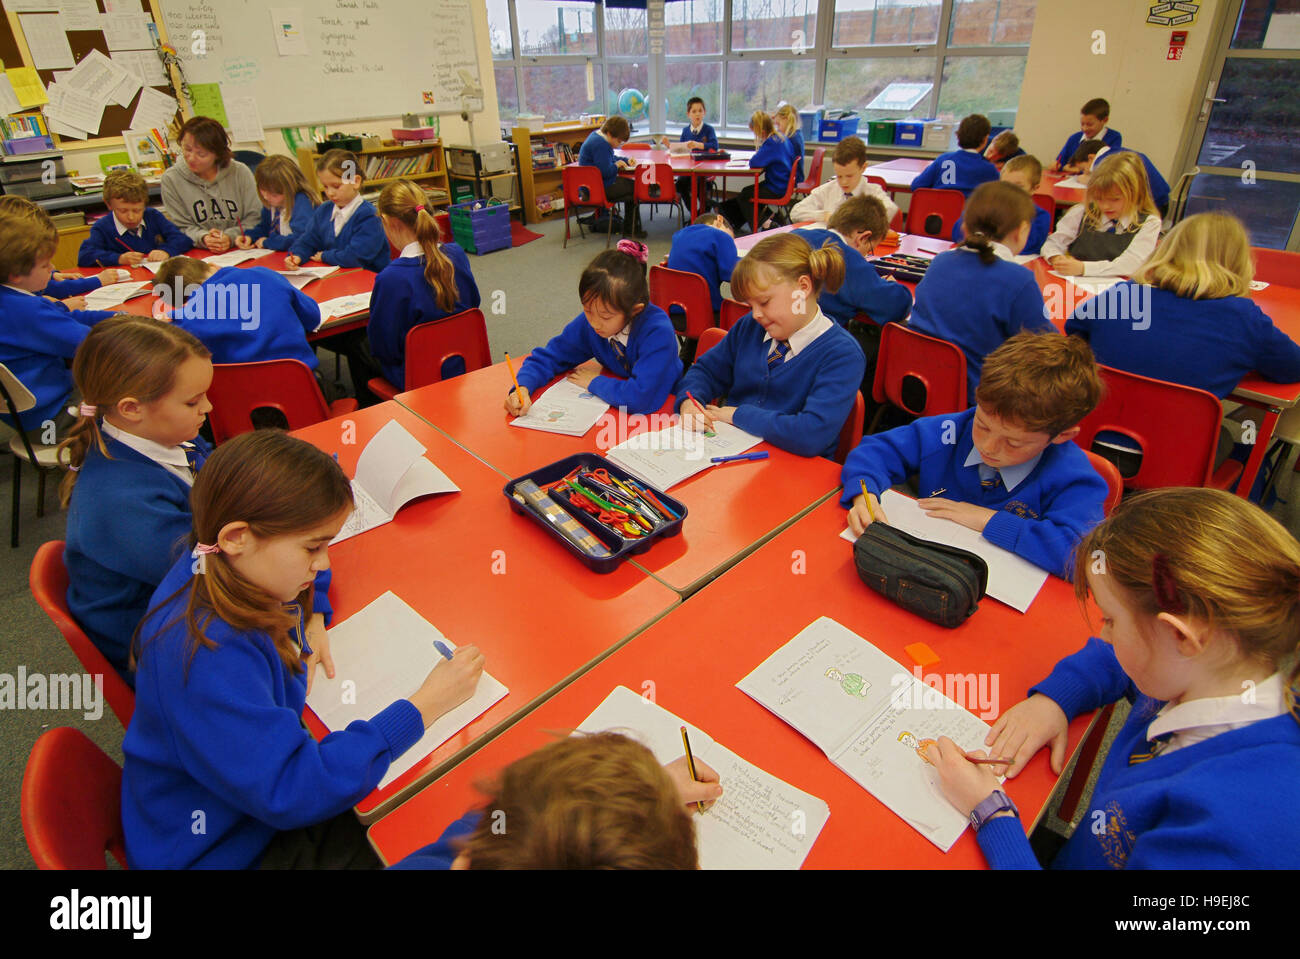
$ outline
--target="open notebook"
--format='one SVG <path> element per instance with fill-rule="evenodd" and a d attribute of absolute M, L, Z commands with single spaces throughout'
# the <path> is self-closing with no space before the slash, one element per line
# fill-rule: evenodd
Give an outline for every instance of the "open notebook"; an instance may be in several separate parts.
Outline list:
<path fill-rule="evenodd" d="M 868 642 L 828 617 L 817 619 L 735 685 L 801 733 L 821 749 L 836 766 L 946 853 L 967 826 L 967 819 L 949 803 L 939 790 L 937 772 L 918 752 L 943 734 L 967 750 L 983 749 L 990 726 L 924 682 Z"/>
<path fill-rule="evenodd" d="M 623 686 L 618 686 L 578 727 L 583 732 L 614 731 L 625 733 L 648 747 L 662 764 L 684 756 L 680 728 L 687 726 L 693 756 L 717 771 L 724 796 L 703 814 L 694 815 L 701 869 L 798 869 L 830 816 L 827 804 L 752 765 L 696 727 Z"/>
<path fill-rule="evenodd" d="M 303 289 L 307 284 L 335 273 L 340 269 L 337 265 L 325 265 L 315 266 L 301 266 L 294 270 L 280 270 L 276 271 L 292 285 L 299 290 Z"/>
<path fill-rule="evenodd" d="M 438 639 L 455 651 L 456 645 L 390 590 L 327 632 L 336 669 L 335 678 L 329 679 L 322 668 L 317 671 L 307 703 L 331 732 L 345 729 L 352 721 L 369 719 L 398 700 L 409 697 L 421 686 L 430 671 L 447 662 L 433 644 Z M 393 760 L 377 787 L 384 788 L 508 694 L 507 688 L 484 671 L 471 698 L 434 721 L 415 745 Z"/>
<path fill-rule="evenodd" d="M 102 286 L 84 294 L 85 310 L 109 310 L 135 297 L 152 293 L 153 284 L 149 281 L 131 281 Z"/>
<path fill-rule="evenodd" d="M 319 303 L 323 326 L 341 319 L 368 311 L 372 292 L 367 291 L 333 298 Z"/>
<path fill-rule="evenodd" d="M 574 436 L 581 436 L 587 433 L 609 408 L 610 404 L 566 379 L 561 379 L 532 400 L 532 404 L 527 414 L 511 419 L 510 426 Z"/>
<path fill-rule="evenodd" d="M 679 422 L 670 427 L 655 431 L 645 431 L 608 450 L 607 459 L 660 490 L 667 490 L 690 477 L 711 467 L 713 458 L 737 455 L 751 449 L 762 440 L 728 423 L 716 422 L 709 433 L 688 429 Z"/>

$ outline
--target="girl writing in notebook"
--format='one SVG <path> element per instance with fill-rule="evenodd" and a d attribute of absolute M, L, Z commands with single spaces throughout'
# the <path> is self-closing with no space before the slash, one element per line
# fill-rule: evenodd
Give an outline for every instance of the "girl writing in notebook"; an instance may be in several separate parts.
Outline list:
<path fill-rule="evenodd" d="M 328 546 L 354 508 L 349 481 L 329 454 L 277 430 L 255 430 L 226 442 L 211 456 L 196 481 L 192 496 L 194 522 L 187 552 L 167 572 L 133 641 L 138 668 L 135 713 L 123 744 L 122 818 L 130 867 L 376 866 L 351 807 L 377 786 L 392 760 L 419 741 L 429 723 L 472 696 L 485 662 L 476 646 L 463 646 L 432 670 L 414 694 L 317 742 L 301 726 L 312 663 L 303 625 L 315 608 L 315 576 L 329 568 Z M 202 812 L 204 829 L 195 828 L 196 810 Z"/>
<path fill-rule="evenodd" d="M 1300 787 L 1300 672 L 1294 666 L 1300 610 L 1300 544 L 1262 509 L 1226 492 L 1200 488 L 1171 488 L 1146 492 L 1126 500 L 1079 544 L 1075 562 L 1075 590 L 1081 602 L 1091 594 L 1101 612 L 1102 634 L 1065 659 L 1019 704 L 1000 716 L 986 739 L 990 756 L 1006 759 L 1014 777 L 1041 747 L 1051 745 L 1051 767 L 1059 773 L 1065 761 L 1068 719 L 1124 697 L 1133 705 L 1103 764 L 1087 814 L 1050 864 L 1055 868 L 1293 868 L 1300 866 L 1300 813 L 1294 799 Z M 972 819 L 981 848 L 994 867 L 1038 868 L 1017 812 L 987 765 L 974 765 L 946 736 L 928 750 L 950 803 Z"/>
<path fill-rule="evenodd" d="M 650 414 L 664 405 L 683 369 L 676 334 L 667 313 L 651 303 L 646 276 L 648 251 L 645 245 L 633 240 L 622 240 L 616 249 L 599 253 L 582 274 L 578 289 L 583 311 L 543 348 L 534 349 L 518 371 L 518 389 L 507 394 L 505 410 L 515 416 L 525 414 L 532 405 L 531 393 L 567 370 L 567 379 L 610 404 L 632 414 Z M 602 374 L 602 367 L 614 375 Z"/>
<path fill-rule="evenodd" d="M 1156 249 L 1162 222 L 1151 193 L 1145 169 L 1137 154 L 1125 152 L 1106 157 L 1092 172 L 1086 190 L 1084 203 L 1075 204 L 1061 217 L 1056 229 L 1043 244 L 1042 255 L 1056 272 L 1066 276 L 1131 276 L 1139 270 Z"/>
<path fill-rule="evenodd" d="M 322 202 L 318 191 L 308 183 L 299 165 L 287 156 L 271 155 L 259 162 L 253 173 L 260 197 L 265 204 L 259 224 L 235 241 L 240 250 L 255 247 L 282 251 L 291 248 L 296 236 L 308 231 L 315 209 Z"/>

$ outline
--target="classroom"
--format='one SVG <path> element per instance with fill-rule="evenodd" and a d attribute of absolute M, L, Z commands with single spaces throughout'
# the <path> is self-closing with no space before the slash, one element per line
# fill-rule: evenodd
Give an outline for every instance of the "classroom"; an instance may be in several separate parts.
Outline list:
<path fill-rule="evenodd" d="M 1276 869 L 1300 864 L 1300 640 L 1300 169 L 1300 3 L 1293 0 L 531 0 L 316 0 L 253 11 L 241 0 L 14 0 L 0 22 L 0 470 L 11 540 L 0 557 L 0 869 L 355 869 Z"/>

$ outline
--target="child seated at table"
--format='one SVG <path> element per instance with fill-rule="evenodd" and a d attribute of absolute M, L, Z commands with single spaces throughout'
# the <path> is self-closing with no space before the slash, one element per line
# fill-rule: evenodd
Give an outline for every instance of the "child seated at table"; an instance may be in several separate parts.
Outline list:
<path fill-rule="evenodd" d="M 842 505 L 848 509 L 851 532 L 859 535 L 875 520 L 889 522 L 877 499 L 883 491 L 919 473 L 920 505 L 929 515 L 953 521 L 981 533 L 985 539 L 1057 575 L 1067 576 L 1067 562 L 1081 536 L 1101 519 L 1108 486 L 1073 440 L 1079 431 L 1078 423 L 1095 408 L 1101 394 L 1101 380 L 1087 344 L 1058 334 L 1020 333 L 1010 338 L 987 357 L 973 407 L 962 413 L 923 417 L 905 426 L 865 437 L 844 463 Z"/>
<path fill-rule="evenodd" d="M 599 253 L 582 273 L 578 288 L 583 311 L 543 348 L 534 349 L 518 370 L 518 390 L 512 389 L 505 400 L 506 411 L 514 417 L 526 413 L 532 404 L 531 394 L 559 374 L 570 370 L 566 379 L 626 413 L 645 414 L 656 412 L 665 403 L 683 369 L 675 332 L 667 313 L 651 303 L 646 278 L 648 250 L 643 243 L 624 239 L 617 248 Z M 604 376 L 602 368 L 615 374 Z"/>
<path fill-rule="evenodd" d="M 388 244 L 374 207 L 360 196 L 364 177 L 357 154 L 341 149 L 331 149 L 316 159 L 315 169 L 323 191 L 329 202 L 317 206 L 304 233 L 294 233 L 285 264 L 292 270 L 311 259 L 345 268 L 363 268 L 378 272 L 391 260 Z"/>
<path fill-rule="evenodd" d="M 984 156 L 1000 170 L 1009 159 L 1025 155 L 1025 151 L 1021 147 L 1018 135 L 1013 130 L 1004 130 L 993 138 L 984 152 Z"/>
<path fill-rule="evenodd" d="M 785 138 L 791 155 L 792 175 L 797 185 L 804 181 L 804 153 L 805 147 L 801 120 L 795 110 L 790 104 L 786 103 L 779 106 L 773 117 L 774 124 L 781 135 Z"/>
<path fill-rule="evenodd" d="M 662 767 L 647 747 L 620 733 L 604 732 L 566 737 L 508 765 L 489 789 L 484 802 L 445 829 L 437 841 L 413 853 L 390 868 L 399 869 L 698 869 L 698 858 L 692 814 L 700 802 L 706 809 L 723 794 L 717 772 L 696 758 L 694 781 L 684 756 Z"/>
<path fill-rule="evenodd" d="M 968 197 L 981 183 L 998 180 L 999 170 L 982 155 L 988 141 L 991 125 L 986 116 L 975 114 L 963 118 L 958 127 L 957 135 L 958 150 L 942 154 L 930 163 L 911 183 L 912 189 L 929 188 L 958 190 Z"/>
<path fill-rule="evenodd" d="M 1121 147 L 1113 148 L 1098 140 L 1090 140 L 1082 143 L 1075 154 L 1075 166 L 1080 170 L 1075 179 L 1085 184 L 1089 182 L 1092 170 L 1104 159 L 1114 155 L 1129 153 L 1141 160 L 1154 204 L 1162 217 L 1166 214 L 1170 193 L 1169 185 L 1148 157 L 1140 152 Z"/>
<path fill-rule="evenodd" d="M 732 292 L 751 308 L 713 349 L 697 360 L 675 389 L 677 410 L 688 427 L 707 430 L 716 421 L 727 422 L 780 448 L 802 456 L 833 456 L 841 428 L 850 414 L 866 367 L 863 352 L 849 333 L 826 316 L 815 303 L 821 290 L 837 290 L 845 279 L 844 255 L 834 243 L 815 250 L 795 232 L 776 234 L 759 241 L 733 271 Z"/>
<path fill-rule="evenodd" d="M 49 282 L 40 294 L 48 299 L 60 301 L 70 310 L 81 310 L 85 308 L 84 294 L 101 287 L 130 280 L 131 276 L 127 269 L 108 268 L 88 275 L 72 272 L 54 271 Z M 25 197 L 14 194 L 2 194 L 0 198 L 0 216 L 9 215 L 32 218 L 38 222 L 49 216 L 40 207 Z"/>
<path fill-rule="evenodd" d="M 1050 746 L 1050 766 L 1058 775 L 1065 765 L 1068 720 L 1125 697 L 1131 704 L 1125 723 L 1110 746 L 1080 826 L 1053 856 L 1051 869 L 1294 869 L 1300 866 L 1300 811 L 1292 800 L 1300 786 L 1300 672 L 1295 667 L 1297 618 L 1300 614 L 1300 545 L 1274 518 L 1236 495 L 1206 488 L 1168 488 L 1147 491 L 1126 500 L 1081 542 L 1074 557 L 1074 589 L 1082 605 L 1091 595 L 1100 610 L 1102 630 L 1029 691 L 1029 698 L 1004 712 L 985 739 L 990 757 L 1008 759 L 1008 765 L 975 765 L 945 736 L 928 750 L 945 797 L 965 816 L 974 816 L 976 839 L 993 868 L 1040 868 L 1016 808 L 1001 790 L 996 774 L 1016 776 L 1043 746 Z"/>
<path fill-rule="evenodd" d="M 754 134 L 755 151 L 748 164 L 750 169 L 761 169 L 765 172 L 760 183 L 746 186 L 737 197 L 725 201 L 719 209 L 731 225 L 734 233 L 739 234 L 744 227 L 755 222 L 753 199 L 780 199 L 786 195 L 791 175 L 791 156 L 788 145 L 774 125 L 771 117 L 763 111 L 756 111 L 750 119 L 749 128 Z M 768 207 L 759 207 L 756 218 L 758 224 L 765 224 Z"/>
<path fill-rule="evenodd" d="M 696 217 L 694 223 L 673 233 L 670 250 L 665 265 L 671 269 L 700 274 L 708 282 L 712 306 L 715 314 L 720 310 L 723 297 L 720 287 L 722 283 L 729 283 L 735 266 L 739 260 L 733 232 L 726 218 L 718 213 L 707 213 Z"/>
<path fill-rule="evenodd" d="M 876 184 L 868 182 L 864 174 L 868 160 L 866 145 L 859 137 L 851 136 L 838 142 L 831 157 L 834 174 L 833 178 L 818 186 L 792 207 L 791 218 L 794 222 L 809 221 L 824 223 L 841 203 L 852 197 L 871 196 L 879 200 L 885 208 L 887 223 L 892 223 L 899 211 L 888 192 Z"/>
<path fill-rule="evenodd" d="M 1073 205 L 1061 218 L 1055 230 L 1043 244 L 1042 254 L 1056 272 L 1065 276 L 1133 276 L 1156 249 L 1162 222 L 1152 197 L 1144 167 L 1139 158 L 1130 151 L 1109 156 L 1092 169 L 1083 202 Z"/>
<path fill-rule="evenodd" d="M 291 249 L 297 237 L 309 231 L 315 210 L 321 201 L 318 191 L 308 183 L 300 165 L 285 155 L 269 155 L 257 164 L 254 175 L 259 194 L 264 204 L 260 221 L 255 227 L 236 239 L 236 246 L 241 249 L 253 247 L 282 251 Z"/>
<path fill-rule="evenodd" d="M 599 170 L 607 200 L 611 202 L 624 201 L 624 210 L 622 230 L 624 236 L 646 237 L 639 218 L 639 205 L 634 202 L 634 184 L 631 179 L 618 176 L 622 172 L 636 169 L 636 164 L 629 160 L 617 159 L 614 154 L 630 137 L 630 125 L 625 117 L 611 115 L 598 130 L 593 131 L 582 144 L 579 153 L 578 165 L 595 167 Z"/>
<path fill-rule="evenodd" d="M 719 145 L 714 127 L 705 122 L 706 110 L 705 100 L 697 96 L 689 98 L 687 105 L 688 124 L 682 128 L 679 141 L 692 150 L 717 150 Z M 694 176 L 684 176 L 676 178 L 676 188 L 684 207 L 690 208 Z M 706 180 L 699 183 L 697 187 L 699 209 L 691 212 L 696 218 L 704 210 L 706 203 L 707 184 L 712 180 Z"/>
<path fill-rule="evenodd" d="M 1019 155 L 1011 158 L 1001 167 L 1000 179 L 1023 189 L 1033 198 L 1042 180 L 1042 165 L 1035 157 L 1021 151 Z M 1046 209 L 1035 204 L 1035 212 L 1028 237 L 1021 251 L 1022 255 L 1039 256 L 1043 244 L 1051 232 L 1053 224 L 1052 214 Z M 961 243 L 964 237 L 964 213 L 955 223 L 952 238 L 954 243 Z"/>
<path fill-rule="evenodd" d="M 130 868 L 373 867 L 378 865 L 350 808 L 375 788 L 395 759 L 415 744 L 433 721 L 472 696 L 485 662 L 477 647 L 464 644 L 432 670 L 415 693 L 316 742 L 303 728 L 302 715 L 311 678 L 323 652 L 311 646 L 302 626 L 315 607 L 315 576 L 329 567 L 328 546 L 354 508 L 350 482 L 330 454 L 277 430 L 254 430 L 225 442 L 210 456 L 194 483 L 191 547 L 166 574 L 132 643 L 137 667 L 135 713 L 123 743 L 121 816 Z M 202 810 L 204 829 L 194 829 L 196 810 Z"/>
<path fill-rule="evenodd" d="M 1086 168 L 1073 159 L 1082 142 L 1089 140 L 1100 140 L 1113 149 L 1118 149 L 1122 144 L 1122 136 L 1118 131 L 1108 127 L 1109 111 L 1109 102 L 1101 98 L 1094 98 L 1086 102 L 1081 109 L 1080 122 L 1080 130 L 1068 137 L 1052 168 L 1053 172 L 1061 172 L 1074 173 Z"/>
<path fill-rule="evenodd" d="M 147 183 L 140 174 L 128 170 L 110 172 L 104 179 L 102 196 L 109 213 L 96 219 L 78 250 L 78 265 L 83 267 L 98 266 L 112 266 L 135 267 L 146 261 L 155 262 L 184 253 L 193 247 L 193 242 L 159 210 L 148 207 L 149 193 Z"/>

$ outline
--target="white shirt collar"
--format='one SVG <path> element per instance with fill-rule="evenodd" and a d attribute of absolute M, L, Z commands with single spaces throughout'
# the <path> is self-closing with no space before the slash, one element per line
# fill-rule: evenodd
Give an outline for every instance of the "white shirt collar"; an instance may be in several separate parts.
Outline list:
<path fill-rule="evenodd" d="M 276 215 L 278 219 L 278 230 L 281 236 L 287 236 L 292 234 L 291 217 L 291 211 L 287 208 L 283 208 L 278 211 Z"/>
<path fill-rule="evenodd" d="M 121 223 L 115 214 L 111 214 L 118 235 L 130 233 L 136 233 L 137 229 L 142 232 L 138 235 L 143 235 L 143 221 L 134 229 L 129 229 Z"/>
<path fill-rule="evenodd" d="M 630 338 L 630 334 L 628 326 L 625 325 L 623 329 L 618 333 L 608 338 L 612 341 L 616 340 L 626 348 Z"/>
<path fill-rule="evenodd" d="M 1030 474 L 1037 465 L 1043 455 L 1041 451 L 1033 458 L 1021 464 L 996 468 L 1007 491 L 1011 492 L 1017 486 Z M 977 447 L 973 446 L 963 465 L 968 467 L 984 463 Z"/>
<path fill-rule="evenodd" d="M 100 425 L 104 433 L 139 453 L 154 461 L 182 480 L 188 485 L 193 485 L 194 473 L 189 464 L 184 446 L 179 445 L 168 447 L 118 428 L 107 420 L 103 420 Z"/>
<path fill-rule="evenodd" d="M 1219 734 L 1289 712 L 1285 685 L 1280 673 L 1275 673 L 1250 689 L 1222 697 L 1196 699 L 1174 705 L 1166 704 L 1147 728 L 1148 739 L 1173 733 L 1162 752 L 1167 752 L 1195 744 Z"/>
<path fill-rule="evenodd" d="M 1010 249 L 1003 244 L 997 241 L 989 241 L 995 255 L 1000 259 L 1011 262 L 1016 262 L 1015 255 L 1011 253 Z M 971 247 L 960 245 L 954 249 L 962 250 L 973 253 L 978 252 Z"/>
<path fill-rule="evenodd" d="M 1 284 L 5 287 L 16 292 L 32 296 L 38 295 L 31 291 L 25 290 L 10 284 Z"/>
<path fill-rule="evenodd" d="M 422 247 L 418 241 L 413 241 L 403 247 L 399 254 L 399 258 L 418 258 L 424 255 Z"/>
<path fill-rule="evenodd" d="M 1104 124 L 1103 126 L 1094 136 L 1090 137 L 1086 135 L 1083 136 L 1083 140 L 1095 139 L 1098 140 L 1103 140 L 1108 129 Z"/>
<path fill-rule="evenodd" d="M 817 313 L 803 328 L 791 334 L 787 342 L 790 349 L 787 358 L 793 358 L 802 350 L 807 348 L 817 337 L 831 328 L 833 324 L 818 307 Z M 770 343 L 773 339 L 770 333 L 766 333 L 764 339 L 765 344 Z"/>
<path fill-rule="evenodd" d="M 363 201 L 359 193 L 346 207 L 339 208 L 336 204 L 332 213 L 332 219 L 334 226 L 336 237 L 350 217 L 358 210 Z"/>

